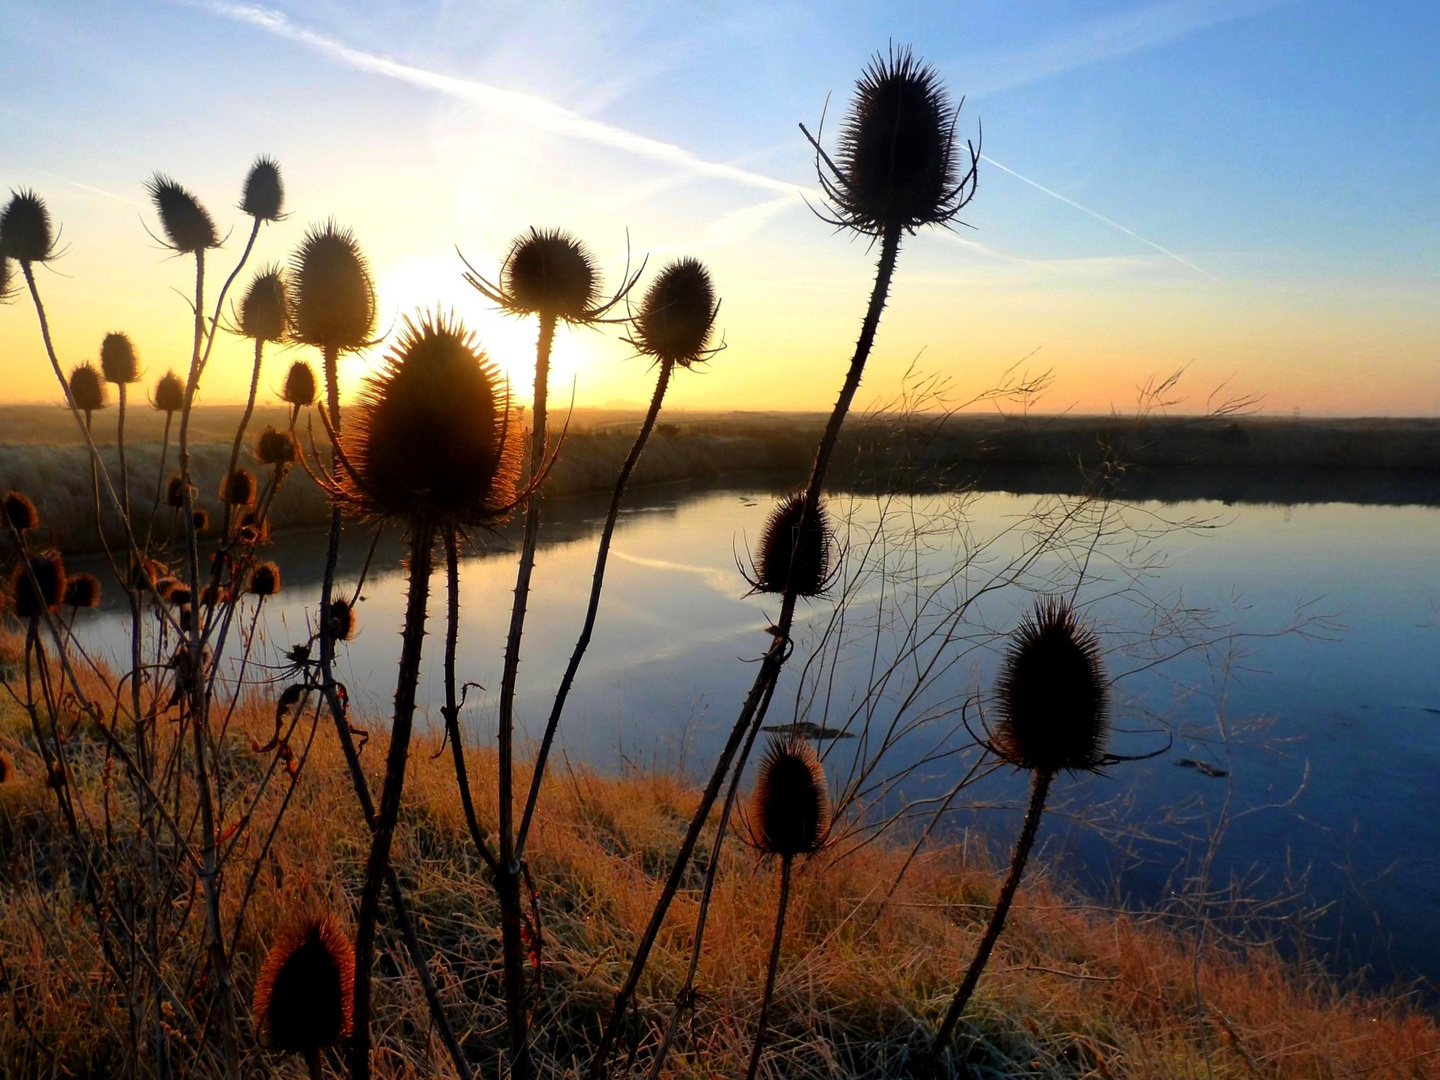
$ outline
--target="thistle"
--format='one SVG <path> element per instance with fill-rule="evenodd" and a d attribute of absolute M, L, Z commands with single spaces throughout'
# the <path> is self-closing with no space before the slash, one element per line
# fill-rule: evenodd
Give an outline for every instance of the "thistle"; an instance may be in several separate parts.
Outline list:
<path fill-rule="evenodd" d="M 219 242 L 213 220 L 192 193 L 167 176 L 156 172 L 146 183 L 146 189 L 160 216 L 162 227 L 170 247 L 180 254 L 198 254 L 208 249 L 218 247 Z"/>
<path fill-rule="evenodd" d="M 783 499 L 769 515 L 761 535 L 758 559 L 753 560 L 751 573 L 746 576 L 754 592 L 784 595 L 789 590 L 793 596 L 812 597 L 822 595 L 836 572 L 833 566 L 834 534 L 825 505 L 820 502 L 812 515 L 804 515 L 805 492 L 796 492 Z"/>
<path fill-rule="evenodd" d="M 239 468 L 229 473 L 222 482 L 219 491 L 220 501 L 228 506 L 247 506 L 255 502 L 257 491 L 257 483 L 254 474 L 246 468 Z"/>
<path fill-rule="evenodd" d="M 90 573 L 80 573 L 67 577 L 63 597 L 63 605 L 75 608 L 94 608 L 99 606 L 102 593 L 99 581 Z"/>
<path fill-rule="evenodd" d="M 105 408 L 108 403 L 108 394 L 105 381 L 99 369 L 87 362 L 76 366 L 71 372 L 68 382 L 70 395 L 76 407 L 85 414 L 86 423 L 89 427 L 93 413 Z"/>
<path fill-rule="evenodd" d="M 298 448 L 294 436 L 288 431 L 281 431 L 268 426 L 256 440 L 255 453 L 257 461 L 267 466 L 278 467 L 292 464 L 297 458 Z"/>
<path fill-rule="evenodd" d="M 11 586 L 11 600 L 18 618 L 29 620 L 38 619 L 48 610 L 60 605 L 64 601 L 67 577 L 63 560 L 59 553 L 52 550 L 30 556 L 17 565 L 12 575 Z"/>
<path fill-rule="evenodd" d="M 633 332 L 630 342 L 639 351 L 660 361 L 688 368 L 708 358 L 715 351 L 710 345 L 719 304 L 707 269 L 697 259 L 685 258 L 671 263 L 664 268 L 647 290 L 633 324 Z"/>
<path fill-rule="evenodd" d="M 31 190 L 12 191 L 10 200 L 0 215 L 0 256 L 13 259 L 24 269 L 33 263 L 44 263 L 55 255 L 55 241 L 49 214 L 43 200 Z"/>
<path fill-rule="evenodd" d="M 39 515 L 32 501 L 22 493 L 12 490 L 5 495 L 3 502 L 3 509 L 7 520 L 17 531 L 21 532 L 38 527 L 40 523 Z"/>
<path fill-rule="evenodd" d="M 278 565 L 270 561 L 259 563 L 252 568 L 247 583 L 247 591 L 252 594 L 261 597 L 273 596 L 281 590 L 281 575 Z"/>
<path fill-rule="evenodd" d="M 284 196 L 283 185 L 278 163 L 268 156 L 262 155 L 253 164 L 245 180 L 240 210 L 258 221 L 278 221 L 282 215 Z"/>
<path fill-rule="evenodd" d="M 106 335 L 102 342 L 100 358 L 100 367 L 105 381 L 122 386 L 139 381 L 138 360 L 132 343 L 126 334 L 119 332 L 113 332 Z"/>
<path fill-rule="evenodd" d="M 256 982 L 253 1008 L 256 1030 L 261 1045 L 278 1052 L 303 1054 L 312 1078 L 320 1078 L 320 1052 L 349 1036 L 352 1026 L 352 996 L 355 977 L 355 955 L 349 940 L 331 916 L 304 918 L 282 929 L 266 956 Z"/>

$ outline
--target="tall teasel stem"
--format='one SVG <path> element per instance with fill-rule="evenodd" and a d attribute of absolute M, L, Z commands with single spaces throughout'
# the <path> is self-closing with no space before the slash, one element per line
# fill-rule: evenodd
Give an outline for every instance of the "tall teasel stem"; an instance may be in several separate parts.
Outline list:
<path fill-rule="evenodd" d="M 228 477 L 234 474 L 238 465 L 240 451 L 249 422 L 252 417 L 257 395 L 265 341 L 257 339 L 254 343 L 254 357 L 251 380 L 246 405 L 239 423 L 233 444 L 226 475 Z M 221 537 L 228 537 L 231 513 L 233 508 L 230 502 L 226 500 L 223 526 L 221 532 Z"/>
<path fill-rule="evenodd" d="M 760 1006 L 754 1043 L 747 1071 L 747 1080 L 755 1080 L 763 1048 L 769 1010 L 780 958 L 784 925 L 790 890 L 793 856 L 784 856 L 781 861 L 781 874 L 775 926 L 766 979 Z"/>

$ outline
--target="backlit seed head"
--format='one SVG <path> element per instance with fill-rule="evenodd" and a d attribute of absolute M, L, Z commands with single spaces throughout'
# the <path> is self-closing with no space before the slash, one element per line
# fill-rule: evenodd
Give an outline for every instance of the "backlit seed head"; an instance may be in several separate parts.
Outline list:
<path fill-rule="evenodd" d="M 257 494 L 257 481 L 251 470 L 241 467 L 232 472 L 222 481 L 219 492 L 220 501 L 233 506 L 248 506 L 254 502 Z"/>
<path fill-rule="evenodd" d="M 101 585 L 97 578 L 88 573 L 78 573 L 67 578 L 63 599 L 64 605 L 76 608 L 94 608 L 99 606 L 101 598 Z"/>
<path fill-rule="evenodd" d="M 584 321 L 599 297 L 600 282 L 593 258 L 583 244 L 566 232 L 559 230 L 532 230 L 515 240 L 502 270 L 502 281 L 509 308 L 515 312 L 548 314 L 565 321 Z"/>
<path fill-rule="evenodd" d="M 279 567 L 273 562 L 266 561 L 256 564 L 251 571 L 247 584 L 247 591 L 257 596 L 264 597 L 271 596 L 279 592 L 281 587 L 281 575 Z"/>
<path fill-rule="evenodd" d="M 356 627 L 356 615 L 353 607 L 349 601 L 342 599 L 336 599 L 331 602 L 329 613 L 329 624 L 330 636 L 333 641 L 349 641 L 353 637 Z"/>
<path fill-rule="evenodd" d="M 22 493 L 12 490 L 4 498 L 3 507 L 7 519 L 17 530 L 22 531 L 38 527 L 40 523 L 39 515 L 32 501 Z"/>
<path fill-rule="evenodd" d="M 156 593 L 162 600 L 169 601 L 177 591 L 181 591 L 182 587 L 177 578 L 165 576 L 156 580 L 154 588 Z M 188 590 L 183 590 L 184 594 L 188 597 Z"/>
<path fill-rule="evenodd" d="M 635 322 L 633 343 L 643 354 L 687 367 L 707 357 L 718 307 L 714 288 L 707 269 L 697 259 L 685 258 L 671 263 L 662 270 L 647 291 Z"/>
<path fill-rule="evenodd" d="M 757 593 L 784 594 L 794 581 L 795 596 L 812 597 L 822 594 L 831 580 L 834 545 L 833 531 L 825 505 L 821 502 L 800 528 L 805 499 L 804 492 L 796 492 L 783 499 L 770 514 L 761 536 L 759 556 L 754 562 L 749 582 Z"/>
<path fill-rule="evenodd" d="M 1019 767 L 1045 772 L 1094 770 L 1106 762 L 1105 747 L 1109 729 L 1109 687 L 1102 668 L 1100 641 L 1081 621 L 1064 598 L 1048 597 L 1038 602 L 1033 613 L 1025 618 L 1012 636 L 995 690 L 999 720 L 992 744 L 1002 758 Z"/>
<path fill-rule="evenodd" d="M 209 529 L 210 523 L 208 512 L 202 508 L 198 508 L 193 511 L 192 517 L 192 521 L 194 528 L 197 533 L 203 533 Z"/>
<path fill-rule="evenodd" d="M 170 413 L 179 412 L 183 407 L 185 388 L 183 382 L 172 371 L 167 373 L 158 380 L 155 389 L 153 402 L 155 410 Z"/>
<path fill-rule="evenodd" d="M 99 369 L 87 362 L 76 366 L 72 371 L 69 378 L 69 387 L 72 398 L 77 408 L 87 414 L 106 408 L 108 394 L 105 382 Z"/>
<path fill-rule="evenodd" d="M 125 333 L 114 332 L 106 335 L 102 342 L 100 358 L 102 373 L 106 382 L 119 385 L 135 383 L 139 378 L 139 369 L 138 360 L 132 342 Z"/>
<path fill-rule="evenodd" d="M 16 613 L 21 619 L 38 618 L 47 610 L 58 606 L 64 599 L 67 579 L 63 559 L 58 552 L 51 550 L 31 556 L 17 565 L 12 575 L 10 597 Z M 26 569 L 27 564 L 34 575 L 34 582 Z"/>
<path fill-rule="evenodd" d="M 519 425 L 511 420 L 508 396 L 501 387 L 499 372 L 459 322 L 439 315 L 426 315 L 418 323 L 407 318 L 402 334 L 380 373 L 367 380 L 344 445 L 353 474 L 343 471 L 338 497 L 356 513 L 421 521 L 490 525 L 504 518 L 512 508 L 521 460 Z"/>
<path fill-rule="evenodd" d="M 153 591 L 157 589 L 157 583 L 164 576 L 164 567 L 159 563 L 153 560 L 144 560 L 132 559 L 130 570 L 131 585 L 139 591 Z"/>
<path fill-rule="evenodd" d="M 278 342 L 284 339 L 288 327 L 289 303 L 285 280 L 277 267 L 267 267 L 255 275 L 240 305 L 238 328 L 242 335 L 257 342 Z"/>
<path fill-rule="evenodd" d="M 822 849 L 829 837 L 831 820 L 828 788 L 823 767 L 813 747 L 802 738 L 772 740 L 759 766 L 755 789 L 750 803 L 749 825 L 754 843 L 765 853 L 785 857 L 814 854 Z"/>
<path fill-rule="evenodd" d="M 268 518 L 261 519 L 255 510 L 249 510 L 241 515 L 236 532 L 237 539 L 243 544 L 256 545 L 268 542 L 270 535 L 270 527 Z"/>
<path fill-rule="evenodd" d="M 295 406 L 309 406 L 315 402 L 317 385 L 313 369 L 305 361 L 296 361 L 290 366 L 281 395 L 284 401 Z"/>
<path fill-rule="evenodd" d="M 14 290 L 14 273 L 13 264 L 8 256 L 0 255 L 0 303 L 6 302 L 12 298 Z"/>
<path fill-rule="evenodd" d="M 288 431 L 267 427 L 257 439 L 255 453 L 257 460 L 262 464 L 270 466 L 293 464 L 297 456 L 297 446 L 294 436 Z"/>
<path fill-rule="evenodd" d="M 31 190 L 12 191 L 11 198 L 0 216 L 0 255 L 13 259 L 22 264 L 44 262 L 54 255 L 54 236 L 48 211 L 42 199 Z"/>
<path fill-rule="evenodd" d="M 178 509 L 183 509 L 186 502 L 186 485 L 184 479 L 180 473 L 176 472 L 171 474 L 168 480 L 166 490 L 166 505 L 171 508 Z"/>
<path fill-rule="evenodd" d="M 170 246 L 180 253 L 193 254 L 218 246 L 219 242 L 213 220 L 194 195 L 168 176 L 157 173 L 146 182 L 146 188 L 160 216 L 162 227 Z"/>
<path fill-rule="evenodd" d="M 291 298 L 291 326 L 294 339 L 304 344 L 337 351 L 355 350 L 367 344 L 374 331 L 376 316 L 376 299 L 368 265 L 352 232 L 328 222 L 309 231 L 292 259 L 290 276 Z"/>
<path fill-rule="evenodd" d="M 279 219 L 283 211 L 284 191 L 278 163 L 268 156 L 262 155 L 253 164 L 246 178 L 240 209 L 246 214 L 259 220 L 274 221 Z"/>
<path fill-rule="evenodd" d="M 170 586 L 166 598 L 169 602 L 176 605 L 185 606 L 191 604 L 192 593 L 189 587 L 180 582 L 176 581 Z"/>
<path fill-rule="evenodd" d="M 265 958 L 256 982 L 253 1011 L 260 1044 L 272 1050 L 309 1054 L 337 1043 L 351 1033 L 355 958 L 352 945 L 335 920 L 326 914 L 294 921 L 280 932 Z"/>

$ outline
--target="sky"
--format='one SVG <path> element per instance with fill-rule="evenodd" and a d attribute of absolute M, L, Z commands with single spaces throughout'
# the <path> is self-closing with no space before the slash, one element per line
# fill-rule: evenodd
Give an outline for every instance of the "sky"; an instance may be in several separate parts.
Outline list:
<path fill-rule="evenodd" d="M 1440 10 L 1433 0 L 981 0 L 923 3 L 475 0 L 200 0 L 134 3 L 0 0 L 6 92 L 0 100 L 0 188 L 35 188 L 61 227 L 65 254 L 38 275 L 63 365 L 96 358 L 105 332 L 127 331 L 151 380 L 188 362 L 193 266 L 162 248 L 143 182 L 158 170 L 191 187 L 231 237 L 211 263 L 228 273 L 248 232 L 237 205 L 246 168 L 261 153 L 276 157 L 286 178 L 288 218 L 262 231 L 253 266 L 285 261 L 309 227 L 330 217 L 354 230 L 374 267 L 383 333 L 420 308 L 455 310 L 527 394 L 536 326 L 498 314 L 463 282 L 461 256 L 493 275 L 514 236 L 532 226 L 569 228 L 593 250 L 611 284 L 644 259 L 647 276 L 682 254 L 701 258 L 715 275 L 725 347 L 702 371 L 680 373 L 666 402 L 678 409 L 828 409 L 841 385 L 873 277 L 876 251 L 815 216 L 815 162 L 798 123 L 832 138 L 867 60 L 891 45 L 912 45 L 963 103 L 959 133 L 983 140 L 978 191 L 959 226 L 907 237 L 860 403 L 893 400 L 910 370 L 945 379 L 954 405 L 1023 375 L 1051 375 L 1039 411 L 1134 412 L 1144 384 L 1185 368 L 1172 410 L 1196 413 L 1234 396 L 1275 414 L 1440 415 Z M 551 393 L 582 406 L 641 406 L 655 375 L 612 327 L 560 333 Z M 0 401 L 60 401 L 25 297 L 0 308 Z M 242 400 L 250 375 L 248 343 L 222 333 L 201 400 Z M 384 342 L 341 367 L 347 393 L 383 358 Z M 261 398 L 274 398 L 296 346 L 267 358 Z"/>

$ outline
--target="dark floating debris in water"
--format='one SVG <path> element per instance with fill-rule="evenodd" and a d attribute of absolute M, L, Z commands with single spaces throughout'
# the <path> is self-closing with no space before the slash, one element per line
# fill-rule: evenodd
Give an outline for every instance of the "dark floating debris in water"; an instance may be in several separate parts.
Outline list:
<path fill-rule="evenodd" d="M 762 730 L 769 733 L 777 733 L 791 735 L 798 738 L 819 740 L 853 738 L 855 734 L 841 729 L 818 725 L 808 721 L 789 724 L 764 726 Z"/>
<path fill-rule="evenodd" d="M 1175 762 L 1176 766 L 1194 769 L 1211 778 L 1223 778 L 1229 776 L 1229 771 L 1212 765 L 1206 762 L 1195 759 L 1185 758 Z"/>

